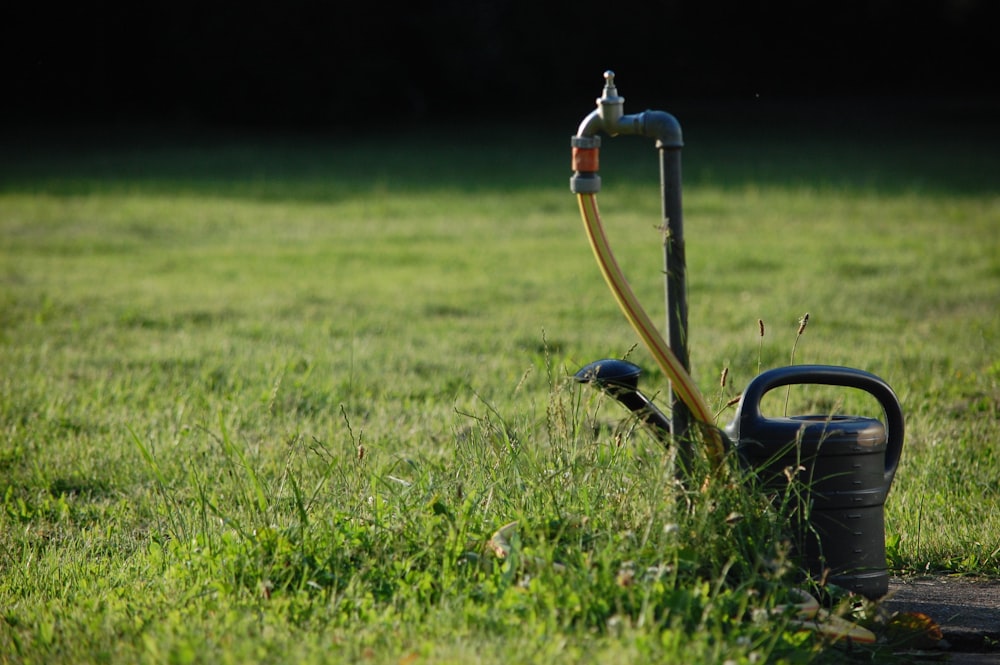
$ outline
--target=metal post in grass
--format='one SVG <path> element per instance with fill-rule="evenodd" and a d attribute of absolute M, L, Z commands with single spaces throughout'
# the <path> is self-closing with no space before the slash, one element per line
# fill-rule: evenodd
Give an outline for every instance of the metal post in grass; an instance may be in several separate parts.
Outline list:
<path fill-rule="evenodd" d="M 687 342 L 688 326 L 688 315 L 686 281 L 686 259 L 684 241 L 681 187 L 681 151 L 683 144 L 679 123 L 676 132 L 657 138 L 656 145 L 660 154 L 660 175 L 662 202 L 662 224 L 664 260 L 665 301 L 667 341 L 671 349 L 686 370 L 690 373 L 690 360 Z M 686 453 L 690 455 L 690 411 L 685 403 L 671 389 L 671 422 L 675 439 Z"/>

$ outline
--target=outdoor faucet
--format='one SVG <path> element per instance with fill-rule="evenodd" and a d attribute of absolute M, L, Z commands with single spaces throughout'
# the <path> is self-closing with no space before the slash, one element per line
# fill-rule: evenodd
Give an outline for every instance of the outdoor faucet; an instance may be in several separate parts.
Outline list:
<path fill-rule="evenodd" d="M 611 136 L 624 135 L 638 135 L 656 139 L 660 148 L 681 148 L 683 144 L 680 124 L 671 114 L 661 111 L 646 111 L 636 114 L 624 114 L 624 98 L 619 95 L 615 82 L 615 73 L 610 70 L 604 71 L 605 85 L 601 97 L 596 100 L 597 108 L 585 117 L 578 128 L 577 137 L 595 137 L 600 130 Z"/>
<path fill-rule="evenodd" d="M 671 353 L 686 372 L 690 371 L 687 337 L 688 318 L 686 288 L 686 270 L 681 193 L 681 151 L 683 144 L 680 122 L 668 112 L 647 110 L 637 114 L 624 114 L 624 98 L 618 94 L 613 71 L 607 69 L 604 73 L 605 84 L 602 95 L 596 100 L 597 108 L 586 116 L 571 139 L 573 175 L 570 179 L 570 190 L 581 197 L 581 211 L 584 197 L 593 197 L 601 188 L 599 157 L 602 131 L 612 137 L 619 135 L 636 135 L 655 139 L 660 158 L 662 206 L 661 234 L 663 243 L 667 342 Z M 692 458 L 688 432 L 691 421 L 690 407 L 681 398 L 672 385 L 669 427 L 660 427 L 659 431 L 670 431 L 680 447 L 682 460 Z"/>

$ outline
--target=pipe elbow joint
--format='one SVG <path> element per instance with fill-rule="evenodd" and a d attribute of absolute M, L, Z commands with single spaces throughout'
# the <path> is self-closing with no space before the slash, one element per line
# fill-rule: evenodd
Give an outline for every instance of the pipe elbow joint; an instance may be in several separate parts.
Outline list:
<path fill-rule="evenodd" d="M 662 111 L 654 111 L 648 110 L 638 114 L 642 127 L 642 135 L 656 139 L 658 148 L 683 148 L 683 140 L 682 131 L 679 121 L 672 114 Z"/>
<path fill-rule="evenodd" d="M 612 135 L 634 135 L 656 139 L 658 148 L 681 148 L 683 144 L 682 132 L 680 124 L 672 114 L 662 111 L 649 110 L 636 114 L 620 116 L 615 127 L 605 130 Z"/>

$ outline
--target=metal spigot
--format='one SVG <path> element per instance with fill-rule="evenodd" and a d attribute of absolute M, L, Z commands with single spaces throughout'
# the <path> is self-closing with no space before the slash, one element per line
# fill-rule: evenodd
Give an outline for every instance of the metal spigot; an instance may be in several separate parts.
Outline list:
<path fill-rule="evenodd" d="M 624 98 L 619 95 L 615 82 L 615 74 L 611 69 L 604 72 L 605 84 L 602 94 L 596 101 L 596 108 L 582 120 L 575 136 L 581 138 L 595 137 L 602 131 L 610 136 L 627 135 L 638 135 L 656 139 L 658 147 L 680 149 L 683 145 L 680 125 L 670 113 L 648 110 L 635 114 L 624 115 Z"/>

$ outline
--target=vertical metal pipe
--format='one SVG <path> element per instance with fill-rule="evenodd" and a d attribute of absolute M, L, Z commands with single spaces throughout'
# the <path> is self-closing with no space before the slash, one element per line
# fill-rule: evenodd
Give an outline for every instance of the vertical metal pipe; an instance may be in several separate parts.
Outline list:
<path fill-rule="evenodd" d="M 686 262 L 684 238 L 681 187 L 681 142 L 679 136 L 675 139 L 658 139 L 657 144 L 661 160 L 662 221 L 667 339 L 671 350 L 687 371 L 691 370 L 687 343 L 688 331 L 688 311 L 686 293 Z M 694 455 L 690 436 L 691 413 L 689 409 L 673 390 L 671 390 L 671 426 L 683 467 L 689 468 Z"/>

